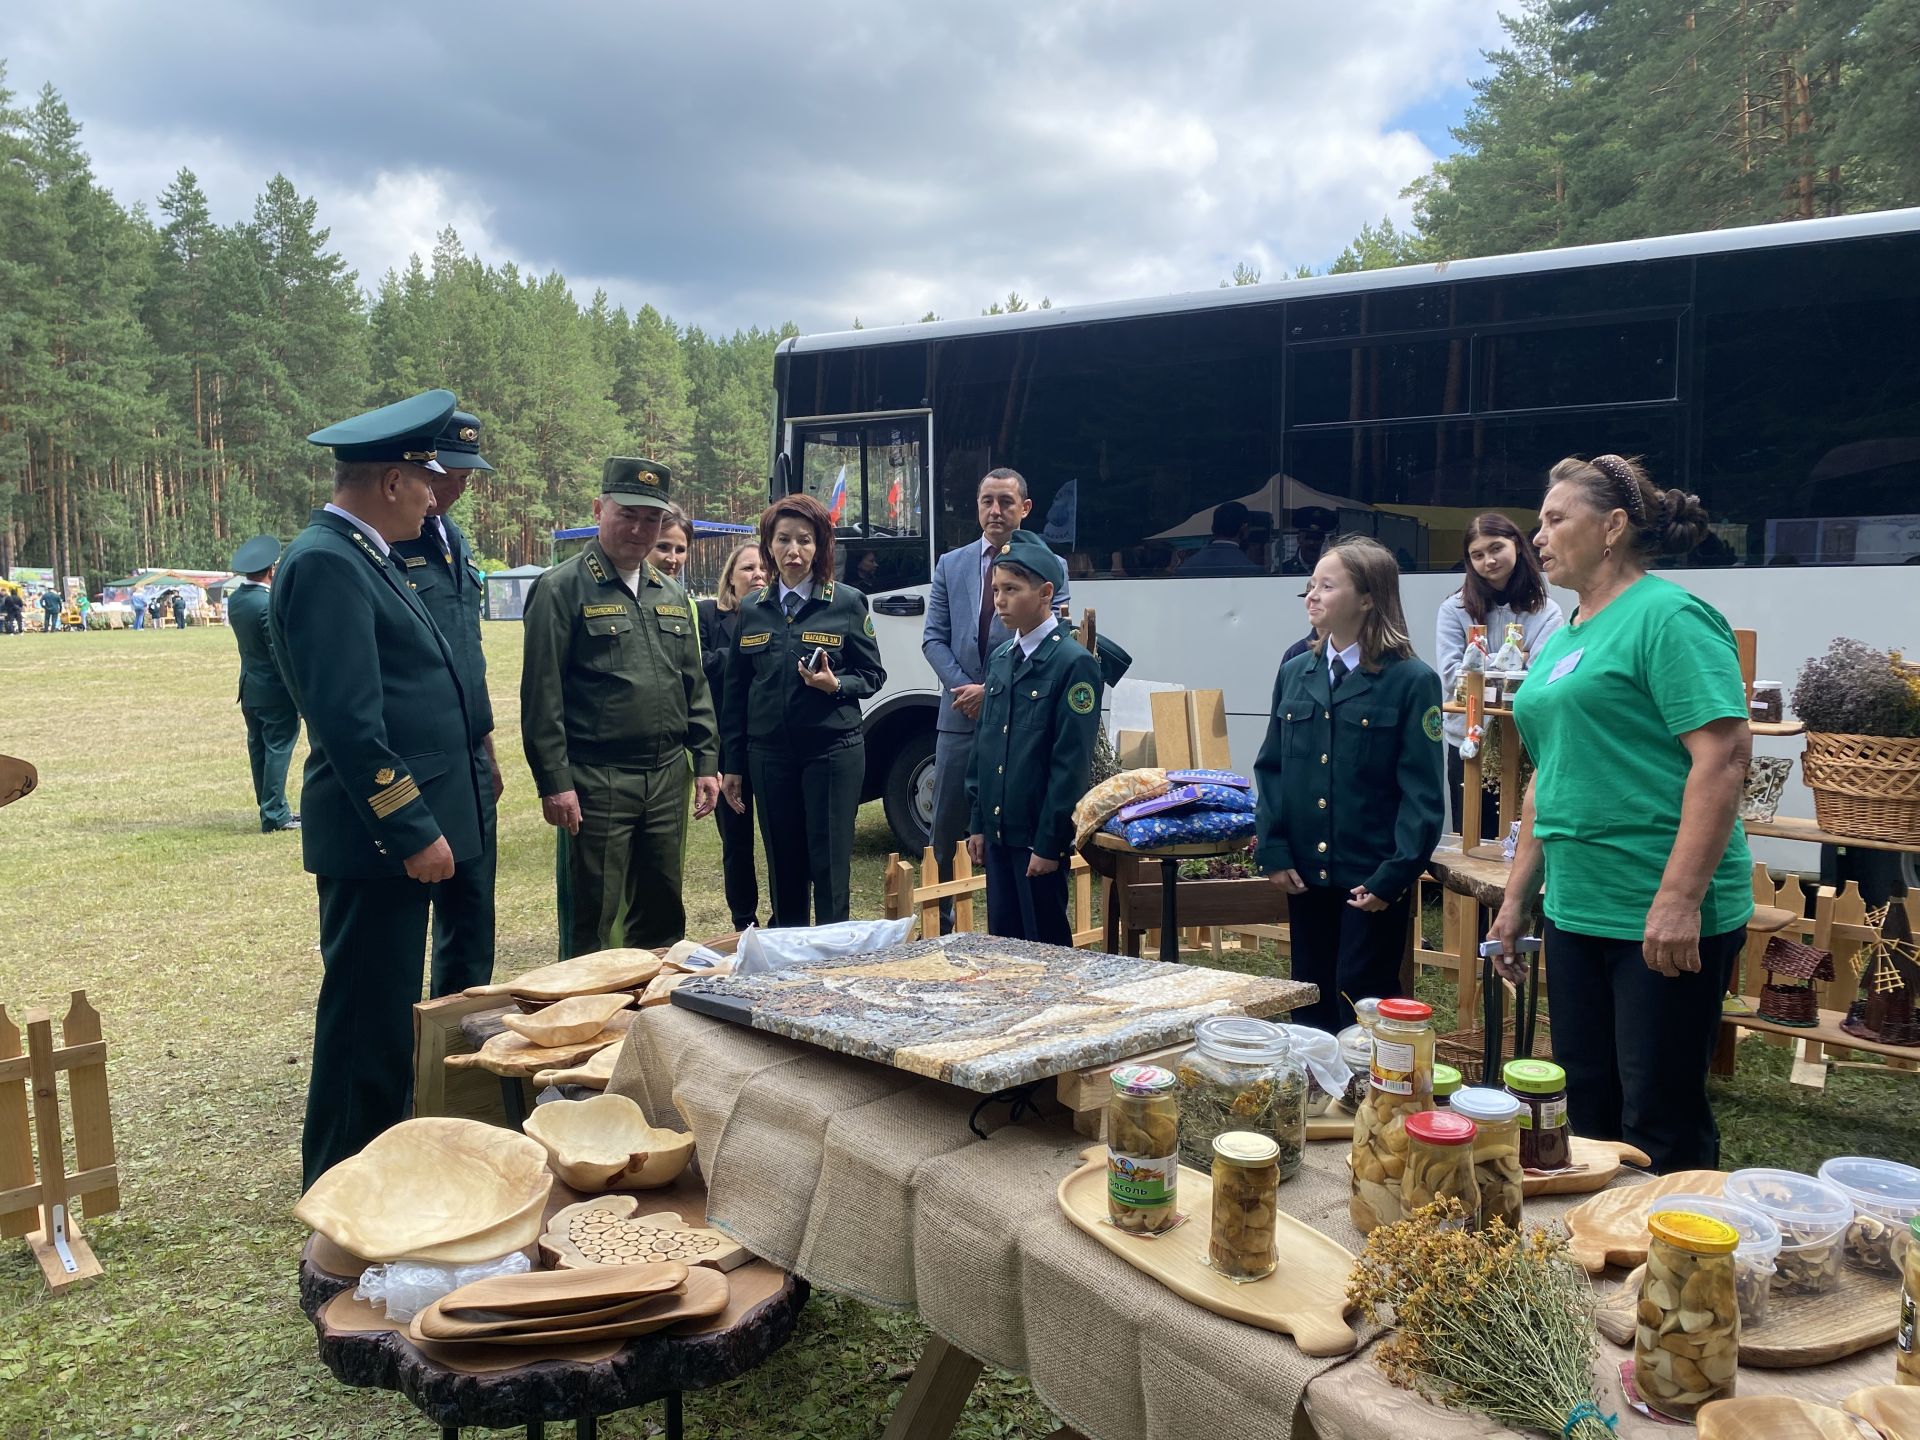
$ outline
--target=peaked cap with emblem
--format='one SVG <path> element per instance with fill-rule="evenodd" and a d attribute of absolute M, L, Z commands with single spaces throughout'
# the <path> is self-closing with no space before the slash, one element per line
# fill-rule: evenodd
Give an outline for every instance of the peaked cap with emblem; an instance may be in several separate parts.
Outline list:
<path fill-rule="evenodd" d="M 438 436 L 436 445 L 438 462 L 447 470 L 477 470 L 490 472 L 494 469 L 478 452 L 481 427 L 479 420 L 467 412 L 455 410 Z"/>
<path fill-rule="evenodd" d="M 273 535 L 262 534 L 254 537 L 242 544 L 231 556 L 231 569 L 239 575 L 251 575 L 265 570 L 277 563 L 282 551 L 281 541 Z"/>
<path fill-rule="evenodd" d="M 1065 587 L 1067 579 L 1065 563 L 1047 544 L 1037 532 L 1017 528 L 994 557 L 993 566 L 1013 565 L 1052 585 L 1056 595 Z"/>
<path fill-rule="evenodd" d="M 664 509 L 671 508 L 672 475 L 668 466 L 650 459 L 626 457 L 612 457 L 604 463 L 601 496 L 624 506 L 648 506 Z"/>
<path fill-rule="evenodd" d="M 344 462 L 407 462 L 421 465 L 435 473 L 445 473 L 435 458 L 437 441 L 455 410 L 456 398 L 450 390 L 434 389 L 350 418 L 311 433 L 307 438 L 311 443 L 332 449 L 337 460 Z"/>

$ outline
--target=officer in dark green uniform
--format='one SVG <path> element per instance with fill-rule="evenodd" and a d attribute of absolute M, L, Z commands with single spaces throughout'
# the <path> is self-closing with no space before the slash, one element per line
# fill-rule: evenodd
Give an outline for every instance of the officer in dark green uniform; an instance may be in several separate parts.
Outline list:
<path fill-rule="evenodd" d="M 773 503 L 760 519 L 760 547 L 777 578 L 743 602 L 727 671 L 722 743 L 727 801 L 740 811 L 741 777 L 749 777 L 767 858 L 774 927 L 802 926 L 815 924 L 845 921 L 849 916 L 851 848 L 866 764 L 859 701 L 878 692 L 886 681 L 866 598 L 859 590 L 833 580 L 834 529 L 826 508 L 808 495 L 789 495 Z"/>
<path fill-rule="evenodd" d="M 1293 978 L 1318 986 L 1319 1000 L 1294 1012 L 1296 1022 L 1335 1032 L 1353 1021 L 1353 998 L 1397 996 L 1414 883 L 1429 861 L 1443 826 L 1444 777 L 1440 679 L 1413 654 L 1399 594 L 1397 565 L 1391 552 L 1368 537 L 1351 537 L 1332 543 L 1318 559 L 1308 591 L 1308 617 L 1320 638 L 1312 648 L 1282 663 L 1275 684 L 1268 731 L 1256 763 L 1257 813 L 1256 865 L 1288 894 Z"/>
<path fill-rule="evenodd" d="M 1015 635 L 990 655 L 967 783 L 971 814 L 969 848 L 971 858 L 986 869 L 989 934 L 1071 947 L 1067 878 L 1074 838 L 1073 808 L 1090 786 L 1103 668 L 1053 613 L 1052 598 L 1068 581 L 1064 564 L 1036 532 L 1015 529 L 992 562 L 993 600 L 997 617 Z"/>
<path fill-rule="evenodd" d="M 523 743 L 548 822 L 561 831 L 562 957 L 622 945 L 665 948 L 684 937 L 686 921 L 681 885 L 691 775 L 696 819 L 710 814 L 719 795 L 716 719 L 700 659 L 695 618 L 685 590 L 648 561 L 672 495 L 670 469 L 652 460 L 608 459 L 593 513 L 600 532 L 585 548 L 538 578 L 527 594 L 521 696 Z"/>
<path fill-rule="evenodd" d="M 390 546 L 416 537 L 433 504 L 434 443 L 454 409 L 454 395 L 438 389 L 318 431 L 308 438 L 335 451 L 334 496 L 286 550 L 270 597 L 273 646 L 309 731 L 303 793 L 305 867 L 316 875 L 323 963 L 303 1145 L 305 1185 L 406 1115 L 412 1070 L 412 1006 L 421 996 L 430 888 L 480 856 L 483 815 L 469 711 L 451 650 L 417 595 Z"/>
<path fill-rule="evenodd" d="M 299 732 L 300 717 L 273 652 L 269 623 L 270 587 L 282 547 L 276 536 L 258 535 L 244 544 L 232 555 L 231 568 L 245 578 L 227 599 L 228 622 L 238 645 L 241 665 L 237 698 L 245 721 L 252 781 L 263 834 L 301 828 L 301 818 L 292 812 L 285 797 L 285 780 Z"/>
<path fill-rule="evenodd" d="M 452 655 L 467 707 L 469 728 L 477 744 L 472 756 L 482 805 L 482 851 L 472 862 L 458 867 L 453 877 L 432 887 L 432 955 L 429 988 L 435 998 L 491 981 L 495 947 L 496 803 L 504 785 L 494 750 L 494 718 L 487 689 L 480 631 L 484 582 L 466 537 L 447 513 L 465 492 L 472 472 L 493 470 L 479 452 L 480 423 L 475 416 L 456 410 L 435 442 L 438 463 L 446 473 L 433 479 L 434 506 L 416 539 L 398 541 L 392 546 L 420 600 L 438 627 Z"/>

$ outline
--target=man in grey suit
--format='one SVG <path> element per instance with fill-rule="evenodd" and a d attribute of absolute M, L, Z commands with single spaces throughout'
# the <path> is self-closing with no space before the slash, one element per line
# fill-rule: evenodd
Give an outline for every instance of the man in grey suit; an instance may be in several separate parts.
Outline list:
<path fill-rule="evenodd" d="M 936 564 L 923 633 L 923 651 L 942 685 L 936 740 L 934 796 L 931 836 L 942 880 L 951 880 L 954 847 L 968 836 L 970 817 L 965 784 L 973 747 L 975 723 L 982 707 L 987 655 L 1012 636 L 994 614 L 989 569 L 992 559 L 1033 508 L 1028 483 L 1015 469 L 995 468 L 980 480 L 976 499 L 981 539 L 943 554 Z M 950 933 L 955 917 L 951 899 L 941 901 L 941 933 Z M 1069 604 L 1070 592 L 1064 585 L 1054 598 L 1055 606 Z"/>

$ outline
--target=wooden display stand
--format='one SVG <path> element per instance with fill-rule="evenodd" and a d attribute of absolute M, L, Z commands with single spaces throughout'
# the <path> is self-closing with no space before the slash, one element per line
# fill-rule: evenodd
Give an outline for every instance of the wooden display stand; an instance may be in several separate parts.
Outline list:
<path fill-rule="evenodd" d="M 84 1198 L 89 1220 L 118 1209 L 119 1192 L 100 1018 L 81 990 L 74 990 L 62 1028 L 62 1046 L 53 1046 L 51 1016 L 42 1008 L 26 1012 L 27 1049 L 22 1055 L 20 1033 L 0 1006 L 0 1238 L 26 1237 L 50 1291 L 56 1294 L 95 1280 L 103 1271 L 72 1214 L 73 1201 Z M 57 1076 L 66 1071 L 73 1118 L 75 1171 L 67 1171 Z"/>
<path fill-rule="evenodd" d="M 883 916 L 889 920 L 916 916 L 918 924 L 910 938 L 936 937 L 940 932 L 939 906 L 943 899 L 952 898 L 955 911 L 954 933 L 977 933 L 985 929 L 984 896 L 987 882 L 984 872 L 975 873 L 963 841 L 955 847 L 952 881 L 940 881 L 934 849 L 930 845 L 922 851 L 919 883 L 915 883 L 912 865 L 896 852 L 888 855 L 883 890 Z M 1093 922 L 1092 871 L 1083 856 L 1075 853 L 1070 862 L 1069 920 L 1075 948 L 1100 941 L 1103 930 Z M 974 897 L 981 898 L 981 910 L 976 914 Z"/>

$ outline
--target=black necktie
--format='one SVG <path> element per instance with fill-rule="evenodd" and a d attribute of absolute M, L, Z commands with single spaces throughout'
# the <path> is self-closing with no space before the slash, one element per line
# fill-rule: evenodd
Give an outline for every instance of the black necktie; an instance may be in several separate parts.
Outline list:
<path fill-rule="evenodd" d="M 1330 667 L 1330 691 L 1336 691 L 1349 672 L 1349 668 L 1342 656 L 1336 654 L 1332 659 Z"/>

